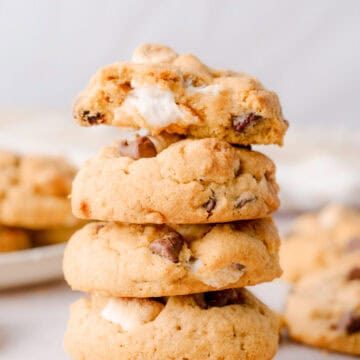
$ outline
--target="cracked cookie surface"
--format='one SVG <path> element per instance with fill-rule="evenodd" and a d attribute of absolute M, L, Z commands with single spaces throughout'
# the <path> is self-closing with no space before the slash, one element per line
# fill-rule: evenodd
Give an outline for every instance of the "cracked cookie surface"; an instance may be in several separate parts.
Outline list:
<path fill-rule="evenodd" d="M 131 62 L 119 62 L 100 69 L 91 80 L 89 86 L 80 95 L 74 105 L 74 117 L 81 124 L 86 126 L 100 124 L 107 124 L 149 129 L 152 134 L 165 133 L 179 134 L 197 138 L 215 137 L 236 144 L 282 144 L 288 124 L 283 117 L 277 94 L 264 88 L 258 80 L 248 75 L 231 71 L 213 69 L 201 63 L 199 59 L 189 54 L 179 55 L 166 46 L 146 44 L 136 49 Z"/>
<path fill-rule="evenodd" d="M 300 282 L 295 285 L 287 300 L 285 315 L 291 337 L 306 344 L 334 351 L 360 355 L 360 255 L 355 258 L 345 260 L 333 266 L 302 278 Z"/>
<path fill-rule="evenodd" d="M 358 257 L 360 254 L 360 210 L 336 204 L 330 204 L 317 213 L 305 214 L 296 219 L 290 230 L 289 234 L 284 237 L 280 252 L 280 259 L 284 272 L 283 277 L 288 280 L 295 282 L 308 274 L 335 264 L 345 258 Z"/>
<path fill-rule="evenodd" d="M 134 360 L 153 359 L 207 359 L 222 360 L 226 353 L 226 359 L 272 359 L 278 347 L 278 318 L 263 304 L 245 289 L 231 289 L 217 292 L 157 299 L 134 299 L 106 298 L 93 296 L 92 300 L 82 299 L 72 305 L 70 319 L 65 337 L 65 349 L 73 359 L 130 359 Z"/>
<path fill-rule="evenodd" d="M 10 152 L 0 151 L 0 224 L 9 226 L 35 229 L 62 226 L 71 226 L 77 222 L 71 213 L 71 208 L 68 196 L 71 190 L 71 183 L 76 171 L 74 167 L 61 158 L 34 156 L 19 156 Z"/>
<path fill-rule="evenodd" d="M 275 166 L 269 158 L 257 152 L 232 146 L 225 142 L 212 138 L 213 139 L 183 140 L 174 143 L 164 149 L 154 157 L 141 158 L 136 160 L 121 154 L 121 148 L 118 144 L 102 149 L 98 155 L 87 161 L 78 173 L 73 183 L 72 198 L 72 207 L 74 215 L 80 218 L 109 221 L 162 224 L 166 223 L 183 224 L 229 222 L 244 219 L 264 218 L 278 208 L 279 202 L 277 195 L 278 187 L 275 181 Z"/>
<path fill-rule="evenodd" d="M 246 286 L 272 280 L 281 274 L 278 260 L 279 240 L 277 230 L 271 219 L 262 219 L 237 222 L 228 224 L 180 225 L 135 225 L 115 223 L 91 223 L 76 233 L 68 243 L 64 256 L 64 272 L 66 280 L 74 290 L 119 297 L 152 297 L 189 294 L 212 290 Z"/>

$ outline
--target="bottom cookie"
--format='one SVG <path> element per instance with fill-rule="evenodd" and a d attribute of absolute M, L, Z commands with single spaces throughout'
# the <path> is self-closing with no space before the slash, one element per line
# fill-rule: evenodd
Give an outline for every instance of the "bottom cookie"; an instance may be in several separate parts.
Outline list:
<path fill-rule="evenodd" d="M 271 359 L 277 351 L 279 326 L 277 316 L 244 288 L 226 290 L 193 295 L 159 298 L 138 299 L 134 298 L 107 298 L 94 295 L 91 300 L 81 299 L 72 305 L 70 318 L 64 342 L 66 351 L 75 360 L 94 359 L 129 359 L 134 360 L 157 359 L 215 359 L 219 360 L 262 359 Z"/>
<path fill-rule="evenodd" d="M 325 270 L 319 271 L 305 277 L 295 286 L 288 299 L 285 314 L 290 336 L 296 340 L 306 344 L 334 351 L 360 355 L 360 257 L 349 259 L 342 263 Z"/>

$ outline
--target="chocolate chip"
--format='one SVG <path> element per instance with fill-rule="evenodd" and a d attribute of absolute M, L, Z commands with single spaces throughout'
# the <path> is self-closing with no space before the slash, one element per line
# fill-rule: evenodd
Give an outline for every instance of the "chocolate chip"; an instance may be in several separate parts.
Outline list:
<path fill-rule="evenodd" d="M 255 195 L 249 194 L 242 194 L 236 199 L 235 204 L 235 208 L 238 209 L 242 208 L 243 207 L 248 203 L 255 201 L 257 199 Z"/>
<path fill-rule="evenodd" d="M 353 312 L 349 312 L 345 314 L 341 317 L 341 318 L 336 326 L 336 329 L 339 330 L 346 331 L 347 334 L 352 334 L 356 333 L 360 331 L 360 315 L 356 314 Z"/>
<path fill-rule="evenodd" d="M 184 241 L 182 237 L 179 233 L 175 232 L 169 232 L 159 239 L 155 240 L 150 243 L 149 247 L 150 251 L 154 254 L 165 258 L 175 263 L 179 262 L 179 254 L 183 246 Z"/>
<path fill-rule="evenodd" d="M 355 268 L 351 269 L 347 276 L 347 280 L 351 281 L 354 280 L 360 280 L 360 267 L 353 267 Z"/>
<path fill-rule="evenodd" d="M 99 124 L 103 123 L 104 121 L 103 115 L 101 113 L 97 112 L 93 114 L 91 114 L 89 110 L 84 110 L 81 115 L 82 120 L 92 125 Z"/>
<path fill-rule="evenodd" d="M 244 130 L 247 126 L 261 119 L 261 116 L 254 114 L 256 113 L 251 113 L 249 114 L 245 114 L 234 116 L 232 116 L 232 125 L 235 131 L 240 132 Z"/>
<path fill-rule="evenodd" d="M 121 141 L 119 145 L 119 149 L 121 156 L 129 157 L 135 160 L 142 158 L 146 158 L 155 157 L 157 153 L 155 146 L 151 140 L 148 137 L 144 136 L 142 137 L 138 137 L 133 140 L 125 140 Z"/>
<path fill-rule="evenodd" d="M 244 296 L 240 289 L 226 289 L 228 290 L 224 290 L 209 292 L 207 292 L 203 294 L 203 300 L 207 307 L 221 307 L 234 304 L 243 304 L 245 301 Z"/>
<path fill-rule="evenodd" d="M 239 263 L 232 263 L 232 267 L 239 271 L 241 271 L 245 269 L 245 266 Z"/>
<path fill-rule="evenodd" d="M 208 201 L 201 206 L 206 210 L 208 214 L 208 218 L 212 215 L 212 211 L 216 206 L 216 197 L 214 192 L 212 190 L 212 195 L 210 196 Z"/>
<path fill-rule="evenodd" d="M 360 250 L 360 237 L 353 237 L 355 238 L 351 238 L 349 242 L 348 242 L 346 247 L 346 251 L 350 252 Z"/>

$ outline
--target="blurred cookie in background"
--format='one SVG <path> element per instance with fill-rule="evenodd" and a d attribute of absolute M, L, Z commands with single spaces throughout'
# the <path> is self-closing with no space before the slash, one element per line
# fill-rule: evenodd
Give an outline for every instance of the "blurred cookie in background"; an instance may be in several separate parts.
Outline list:
<path fill-rule="evenodd" d="M 0 226 L 0 252 L 8 252 L 27 249 L 31 247 L 32 245 L 29 234 L 26 233 L 26 231 L 19 229 L 15 229 L 3 227 Z"/>
<path fill-rule="evenodd" d="M 283 278 L 292 282 L 296 282 L 306 275 L 322 269 L 337 263 L 345 258 L 349 259 L 354 257 L 358 258 L 360 263 L 360 210 L 347 206 L 336 204 L 331 204 L 317 212 L 309 213 L 299 216 L 290 227 L 289 233 L 285 236 L 280 252 L 280 262 L 284 272 Z"/>
<path fill-rule="evenodd" d="M 356 355 L 360 355 L 360 255 L 358 251 L 356 258 L 345 259 L 329 268 L 321 270 L 304 277 L 294 287 L 287 300 L 285 315 L 290 337 L 302 343 L 328 350 L 347 353 Z"/>
<path fill-rule="evenodd" d="M 66 241 L 79 225 L 79 221 L 72 216 L 69 197 L 72 181 L 77 169 L 64 159 L 60 157 L 40 156 L 23 156 L 7 151 L 0 151 L 0 252 L 6 252 L 26 249 L 33 246 L 41 246 Z"/>

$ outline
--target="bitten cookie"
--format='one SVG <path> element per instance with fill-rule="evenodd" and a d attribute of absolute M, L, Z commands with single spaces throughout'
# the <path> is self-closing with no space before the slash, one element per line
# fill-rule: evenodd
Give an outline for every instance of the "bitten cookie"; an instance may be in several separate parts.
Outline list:
<path fill-rule="evenodd" d="M 300 216 L 293 225 L 289 233 L 285 238 L 280 251 L 280 259 L 284 272 L 284 278 L 291 281 L 297 281 L 308 274 L 331 265 L 346 257 L 356 256 L 360 256 L 360 211 L 358 210 L 339 205 L 329 205 L 317 213 L 307 214 Z"/>
<path fill-rule="evenodd" d="M 117 297 L 152 297 L 188 294 L 234 287 L 242 287 L 272 280 L 281 274 L 278 258 L 279 238 L 275 227 L 271 219 L 264 219 L 226 224 L 208 225 L 134 225 L 110 223 L 90 223 L 75 234 L 69 242 L 64 254 L 64 273 L 67 281 L 73 289 Z"/>
<path fill-rule="evenodd" d="M 78 221 L 72 216 L 70 203 L 68 196 L 71 190 L 71 183 L 76 171 L 74 167 L 69 164 L 62 158 L 38 157 L 34 156 L 18 156 L 12 153 L 0 151 L 0 223 L 3 225 L 35 229 L 62 226 L 71 226 Z"/>
<path fill-rule="evenodd" d="M 141 137 L 130 143 L 124 141 L 103 149 L 98 155 L 88 161 L 79 171 L 73 183 L 72 200 L 73 214 L 79 218 L 136 223 L 152 223 L 156 224 L 167 223 L 183 224 L 224 222 L 265 217 L 278 208 L 279 202 L 277 195 L 278 187 L 275 181 L 275 166 L 267 157 L 257 152 L 231 146 L 227 143 L 216 139 L 184 140 L 174 143 L 158 153 L 149 138 Z"/>
<path fill-rule="evenodd" d="M 65 337 L 65 349 L 74 360 L 87 359 L 129 359 L 133 360 L 156 359 L 212 359 L 216 360 L 225 359 L 229 360 L 252 359 L 272 359 L 278 347 L 278 318 L 269 309 L 246 290 L 232 289 L 217 292 L 176 297 L 153 299 L 129 299 L 92 297 L 92 301 L 82 299 L 72 305 L 70 319 Z"/>
<path fill-rule="evenodd" d="M 330 350 L 352 354 L 360 355 L 360 255 L 355 259 L 348 259 L 342 263 L 305 277 L 296 285 L 288 298 L 285 314 L 291 337 L 306 344 Z"/>
<path fill-rule="evenodd" d="M 199 59 L 191 55 L 179 55 L 166 46 L 146 44 L 136 49 L 131 63 L 119 62 L 101 69 L 91 80 L 87 89 L 81 93 L 74 105 L 74 116 L 81 125 L 108 124 L 138 128 L 147 128 L 154 134 L 163 132 L 180 134 L 200 138 L 213 137 L 233 143 L 246 145 L 253 144 L 282 144 L 288 123 L 284 120 L 278 98 L 276 94 L 264 88 L 258 80 L 243 73 L 212 69 L 201 63 Z"/>
<path fill-rule="evenodd" d="M 10 252 L 19 250 L 23 250 L 31 247 L 31 241 L 28 235 L 24 230 L 8 228 L 0 226 L 0 252 Z"/>

